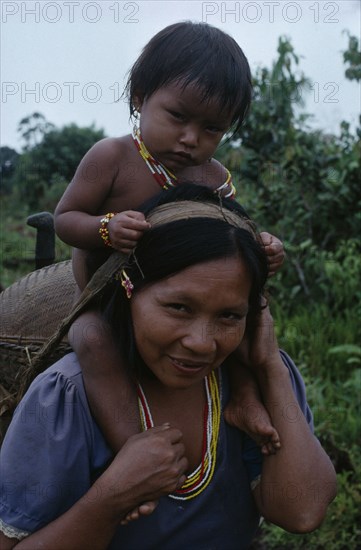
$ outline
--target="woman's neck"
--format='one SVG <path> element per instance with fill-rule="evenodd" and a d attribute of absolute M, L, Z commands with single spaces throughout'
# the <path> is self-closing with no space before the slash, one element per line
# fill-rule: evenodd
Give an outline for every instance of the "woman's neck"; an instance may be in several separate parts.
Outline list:
<path fill-rule="evenodd" d="M 205 412 L 206 400 L 205 384 L 203 380 L 198 383 L 187 388 L 173 388 L 167 387 L 162 384 L 156 379 L 144 378 L 141 385 L 145 401 L 145 407 L 149 407 L 149 414 L 151 418 L 152 425 L 157 426 L 167 422 L 173 427 L 177 428 L 183 433 L 183 439 L 189 464 L 189 471 L 193 471 L 200 463 L 202 459 L 204 432 L 206 428 Z"/>

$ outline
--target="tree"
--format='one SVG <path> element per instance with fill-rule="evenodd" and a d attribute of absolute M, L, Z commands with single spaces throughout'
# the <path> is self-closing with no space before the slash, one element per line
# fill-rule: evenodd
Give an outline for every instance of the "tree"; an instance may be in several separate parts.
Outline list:
<path fill-rule="evenodd" d="M 361 52 L 359 48 L 359 43 L 358 38 L 347 33 L 349 39 L 348 48 L 343 54 L 344 63 L 349 65 L 345 71 L 345 76 L 350 80 L 361 81 Z"/>
<path fill-rule="evenodd" d="M 72 178 L 81 159 L 94 143 L 105 137 L 104 131 L 93 126 L 82 128 L 73 123 L 59 129 L 44 120 L 44 116 L 35 113 L 21 121 L 22 128 L 26 128 L 24 136 L 28 138 L 29 142 L 19 160 L 13 179 L 13 184 L 19 194 L 20 198 L 29 205 L 30 210 L 40 210 L 45 207 L 44 200 L 50 194 L 53 202 L 60 198 L 61 193 Z M 29 122 L 34 120 L 34 114 L 36 120 L 41 122 L 41 126 L 36 127 Z M 41 141 L 35 143 L 35 135 L 39 136 L 42 131 Z M 33 144 L 29 145 L 31 135 Z"/>
<path fill-rule="evenodd" d="M 19 123 L 17 130 L 21 137 L 25 143 L 23 149 L 27 151 L 34 147 L 38 145 L 43 138 L 45 134 L 54 128 L 53 124 L 46 121 L 45 117 L 41 113 L 35 112 L 29 116 L 22 119 Z"/>
<path fill-rule="evenodd" d="M 16 150 L 6 146 L 0 147 L 0 177 L 1 175 L 0 184 L 0 195 L 5 194 L 9 194 L 11 191 L 11 179 L 13 175 L 18 161 L 19 155 Z"/>

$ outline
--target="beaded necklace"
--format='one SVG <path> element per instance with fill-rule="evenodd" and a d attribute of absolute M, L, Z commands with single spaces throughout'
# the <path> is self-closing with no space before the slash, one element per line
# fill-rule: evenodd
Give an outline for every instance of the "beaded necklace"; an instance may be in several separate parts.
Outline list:
<path fill-rule="evenodd" d="M 166 190 L 177 185 L 177 177 L 165 167 L 165 166 L 155 159 L 147 149 L 143 141 L 139 127 L 134 126 L 132 134 L 133 139 L 138 151 L 148 167 L 153 176 L 162 189 Z M 223 196 L 226 198 L 235 198 L 236 190 L 232 182 L 231 174 L 227 168 L 225 168 L 226 172 L 226 181 L 214 190 L 215 193 L 220 193 L 229 187 L 230 191 Z"/>
<path fill-rule="evenodd" d="M 142 139 L 141 134 L 139 128 L 134 127 L 132 135 L 134 142 L 141 156 L 145 162 L 153 176 L 161 187 L 165 190 L 169 189 L 169 187 L 175 187 L 177 180 L 176 176 L 170 172 L 167 168 L 155 159 L 147 149 Z"/>
<path fill-rule="evenodd" d="M 188 476 L 180 489 L 168 495 L 171 498 L 179 500 L 189 500 L 199 495 L 209 484 L 213 476 L 216 462 L 217 446 L 220 424 L 221 404 L 220 393 L 216 375 L 213 371 L 205 379 L 206 401 L 204 412 L 204 424 L 202 454 L 201 464 Z M 140 383 L 137 388 L 138 390 L 138 403 L 143 431 L 155 427 L 148 403 Z"/>

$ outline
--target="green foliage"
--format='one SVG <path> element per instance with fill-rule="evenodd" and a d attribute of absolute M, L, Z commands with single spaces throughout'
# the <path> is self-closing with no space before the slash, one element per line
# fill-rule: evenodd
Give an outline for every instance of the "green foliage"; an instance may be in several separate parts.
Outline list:
<path fill-rule="evenodd" d="M 14 282 L 35 269 L 35 258 L 36 230 L 26 224 L 26 220 L 29 214 L 33 213 L 26 204 L 19 203 L 15 196 L 7 196 L 2 199 L 2 210 L 0 218 L 0 286 L 5 288 L 9 286 Z M 56 237 L 55 248 L 55 253 L 57 261 L 61 261 L 70 258 L 70 247 Z"/>
<path fill-rule="evenodd" d="M 346 364 L 350 364 L 361 365 L 361 346 L 349 344 L 340 344 L 342 345 L 335 346 L 329 350 L 329 354 L 339 354 L 343 355 L 347 357 Z"/>
<path fill-rule="evenodd" d="M 361 81 L 361 52 L 359 48 L 359 42 L 358 38 L 347 33 L 349 39 L 348 48 L 344 53 L 343 56 L 345 64 L 348 64 L 349 66 L 345 71 L 345 76 L 350 80 Z"/>
<path fill-rule="evenodd" d="M 15 150 L 6 146 L 2 146 L 4 147 L 0 147 L 0 172 L 1 176 L 0 183 L 0 195 L 11 194 L 11 179 L 13 175 L 18 161 L 19 155 Z"/>
<path fill-rule="evenodd" d="M 360 458 L 359 452 L 360 438 L 360 412 L 361 369 L 354 368 L 354 364 L 349 362 L 350 357 L 360 357 L 360 347 L 352 343 L 358 340 L 360 330 L 355 321 L 355 311 L 351 308 L 339 315 L 331 316 L 327 307 L 322 304 L 316 304 L 311 308 L 307 307 L 299 308 L 296 314 L 290 317 L 285 316 L 282 308 L 276 304 L 271 304 L 275 315 L 277 336 L 281 347 L 291 355 L 300 369 L 307 388 L 307 397 L 314 416 L 315 432 L 335 465 L 338 481 L 338 495 L 329 508 L 326 519 L 320 529 L 306 535 L 289 534 L 276 526 L 263 522 L 259 536 L 251 548 L 258 549 L 295 550 L 299 549 L 310 550 L 357 550 L 360 538 L 359 512 L 361 501 Z"/>
<path fill-rule="evenodd" d="M 54 194 L 55 187 L 59 193 L 53 203 L 58 201 L 65 187 L 61 182 L 70 182 L 81 159 L 94 143 L 105 137 L 103 130 L 98 130 L 93 126 L 81 128 L 74 124 L 69 125 L 59 129 L 50 124 L 38 112 L 22 120 L 20 124 L 26 144 L 24 152 L 19 159 L 11 182 L 14 190 L 17 194 L 19 200 L 26 203 L 33 210 L 45 210 L 46 204 Z M 34 115 L 38 115 L 35 120 L 40 122 L 40 127 L 33 122 Z"/>
<path fill-rule="evenodd" d="M 270 294 L 282 305 L 284 313 L 297 311 L 301 304 L 307 303 L 311 307 L 314 302 L 322 303 L 327 306 L 329 314 L 335 314 L 339 315 L 351 308 L 356 308 L 355 315 L 361 315 L 361 290 L 359 282 L 361 278 L 361 257 L 359 251 L 359 241 L 355 238 L 345 240 L 339 240 L 335 251 L 324 250 L 308 239 L 298 244 L 293 244 L 286 240 L 285 245 L 287 255 L 285 264 L 281 270 L 269 283 Z"/>
<path fill-rule="evenodd" d="M 24 142 L 24 151 L 27 151 L 37 146 L 46 134 L 47 133 L 55 128 L 55 127 L 52 123 L 48 122 L 42 114 L 38 112 L 34 112 L 34 113 L 22 119 L 19 123 L 17 130 L 21 137 Z"/>
<path fill-rule="evenodd" d="M 309 80 L 302 74 L 296 76 L 293 69 L 293 64 L 298 65 L 299 59 L 288 39 L 280 37 L 278 47 L 279 58 L 274 62 L 271 70 L 264 67 L 257 68 L 253 79 L 254 95 L 252 107 L 239 135 L 242 142 L 242 148 L 258 153 L 258 158 L 254 157 L 252 163 L 256 163 L 257 166 L 278 157 L 279 148 L 283 149 L 293 140 L 294 130 L 294 124 L 296 119 L 295 108 L 303 105 L 303 98 L 305 91 L 310 84 Z"/>
<path fill-rule="evenodd" d="M 297 114 L 296 107 L 302 106 L 303 94 L 307 91 L 308 79 L 301 73 L 296 71 L 299 60 L 287 39 L 280 38 L 278 50 L 278 58 L 271 69 L 259 68 L 255 75 L 254 82 L 255 97 L 251 113 L 237 138 L 223 145 L 219 151 L 219 159 L 231 169 L 238 189 L 239 200 L 261 227 L 283 239 L 287 255 L 287 264 L 271 285 L 287 311 L 305 300 L 309 303 L 323 299 L 333 308 L 346 306 L 361 295 L 352 277 L 360 278 L 361 264 L 355 258 L 359 253 L 357 237 L 360 233 L 361 201 L 359 178 L 361 163 L 361 129 L 352 134 L 348 122 L 342 122 L 339 136 L 327 135 L 320 131 L 310 131 L 306 125 L 308 114 Z M 339 284 L 345 284 L 347 292 L 339 291 Z"/>

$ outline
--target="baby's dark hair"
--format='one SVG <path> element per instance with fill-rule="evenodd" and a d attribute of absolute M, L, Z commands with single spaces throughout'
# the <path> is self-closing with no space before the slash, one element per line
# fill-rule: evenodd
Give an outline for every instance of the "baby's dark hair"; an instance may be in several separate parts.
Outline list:
<path fill-rule="evenodd" d="M 170 25 L 155 35 L 144 48 L 141 54 L 130 70 L 125 92 L 129 102 L 131 117 L 136 113 L 134 98 L 138 97 L 142 100 L 150 97 L 155 91 L 164 86 L 174 82 L 180 81 L 184 87 L 190 84 L 196 85 L 203 93 L 202 100 L 207 102 L 211 99 L 219 100 L 220 110 L 232 115 L 231 123 L 234 133 L 239 129 L 250 107 L 252 92 L 251 75 L 248 62 L 243 52 L 234 39 L 224 32 L 206 23 L 185 21 Z"/>
<path fill-rule="evenodd" d="M 147 230 L 138 242 L 134 254 L 130 254 L 129 265 L 124 268 L 134 287 L 133 292 L 137 292 L 148 285 L 177 273 L 190 266 L 214 260 L 240 257 L 245 264 L 251 279 L 251 287 L 249 299 L 249 311 L 256 314 L 261 310 L 261 299 L 268 272 L 266 255 L 262 247 L 250 231 L 236 227 L 220 219 L 203 218 L 199 217 L 172 221 Z M 119 281 L 115 280 L 109 287 L 104 298 L 106 309 L 106 316 L 112 327 L 128 364 L 136 368 L 142 365 L 134 340 L 129 303 L 124 290 Z M 207 188 L 191 184 L 184 184 L 177 188 L 163 192 L 143 207 L 143 212 L 147 213 L 157 206 L 179 200 L 195 200 L 219 204 L 219 198 Z M 243 217 L 247 217 L 245 211 L 234 201 L 222 199 L 222 208 L 234 211 Z"/>

